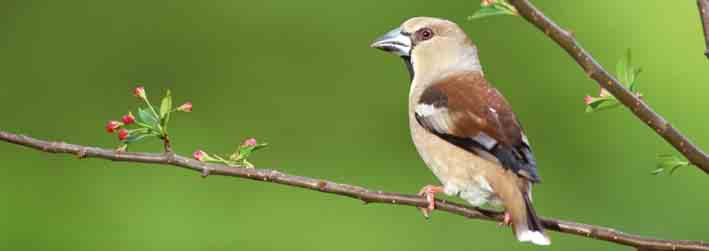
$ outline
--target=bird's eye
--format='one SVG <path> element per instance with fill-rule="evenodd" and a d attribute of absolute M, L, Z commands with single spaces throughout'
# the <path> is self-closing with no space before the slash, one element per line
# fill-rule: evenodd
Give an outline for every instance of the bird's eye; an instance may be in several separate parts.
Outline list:
<path fill-rule="evenodd" d="M 421 28 L 423 29 L 419 29 L 416 33 L 417 40 L 422 41 L 428 40 L 432 38 L 434 34 L 433 35 L 433 31 L 429 28 Z"/>

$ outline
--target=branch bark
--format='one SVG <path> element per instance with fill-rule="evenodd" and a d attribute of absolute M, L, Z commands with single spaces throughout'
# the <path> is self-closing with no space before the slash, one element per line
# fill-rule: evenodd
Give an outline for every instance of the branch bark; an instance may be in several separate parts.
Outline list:
<path fill-rule="evenodd" d="M 708 59 L 709 57 L 709 4 L 709 0 L 697 0 L 697 3 L 700 16 L 701 23 L 702 25 L 705 42 L 705 49 L 706 47 L 704 54 Z"/>
<path fill-rule="evenodd" d="M 249 179 L 262 182 L 268 182 L 344 196 L 357 199 L 367 203 L 376 203 L 424 207 L 429 204 L 424 198 L 414 195 L 387 192 L 315 178 L 291 175 L 274 170 L 250 168 L 235 168 L 217 164 L 201 162 L 177 155 L 171 151 L 160 154 L 152 153 L 120 152 L 109 149 L 71 144 L 63 142 L 46 141 L 7 132 L 0 130 L 0 140 L 50 153 L 72 154 L 80 158 L 96 158 L 116 161 L 150 163 L 164 165 L 169 165 L 199 172 L 204 177 L 211 175 L 229 176 Z M 702 241 L 680 240 L 665 240 L 624 233 L 610 228 L 544 217 L 542 221 L 546 229 L 563 233 L 589 238 L 602 240 L 623 245 L 646 249 L 661 250 L 684 250 L 709 251 L 709 243 Z M 437 211 L 443 211 L 473 219 L 478 219 L 498 222 L 502 221 L 503 215 L 499 212 L 459 204 L 436 199 Z"/>
<path fill-rule="evenodd" d="M 571 32 L 565 30 L 559 26 L 540 11 L 527 0 L 509 0 L 509 3 L 514 6 L 522 17 L 535 26 L 560 46 L 577 62 L 590 78 L 594 79 L 601 87 L 607 90 L 613 95 L 625 106 L 640 120 L 652 129 L 669 143 L 684 156 L 687 158 L 689 162 L 705 172 L 709 175 L 709 156 L 687 138 L 675 128 L 665 119 L 651 108 L 640 98 L 631 92 L 623 85 L 606 71 L 576 40 Z"/>

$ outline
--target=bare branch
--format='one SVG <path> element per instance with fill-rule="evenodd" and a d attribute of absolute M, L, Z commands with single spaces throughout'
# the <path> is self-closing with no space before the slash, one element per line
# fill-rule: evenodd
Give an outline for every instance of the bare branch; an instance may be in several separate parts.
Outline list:
<path fill-rule="evenodd" d="M 705 41 L 705 49 L 706 47 L 704 54 L 708 59 L 709 57 L 709 4 L 709 0 L 697 0 L 697 3 L 704 35 Z"/>
<path fill-rule="evenodd" d="M 273 170 L 250 168 L 237 168 L 197 161 L 168 152 L 160 154 L 152 153 L 119 152 L 109 149 L 71 144 L 62 142 L 45 141 L 21 135 L 0 131 L 0 140 L 32 148 L 43 152 L 72 154 L 80 158 L 96 158 L 117 161 L 149 163 L 175 166 L 199 172 L 204 177 L 212 175 L 230 176 L 297 187 L 354 198 L 367 203 L 376 203 L 422 207 L 427 206 L 428 202 L 423 198 L 418 196 L 380 191 L 352 185 L 338 183 L 326 180 L 292 175 Z M 702 241 L 672 240 L 663 240 L 623 233 L 610 228 L 579 223 L 549 218 L 543 218 L 543 226 L 550 230 L 584 237 L 602 240 L 628 246 L 648 248 L 655 250 L 688 250 L 709 251 L 709 244 Z M 467 206 L 443 200 L 436 200 L 437 210 L 459 215 L 469 218 L 500 222 L 503 217 L 501 213 L 484 209 Z"/>
<path fill-rule="evenodd" d="M 607 90 L 621 102 L 625 106 L 632 111 L 635 116 L 662 137 L 684 156 L 688 159 L 689 162 L 705 172 L 709 175 L 709 156 L 682 134 L 660 115 L 652 110 L 643 100 L 631 92 L 627 89 L 604 69 L 576 40 L 570 32 L 563 29 L 547 17 L 527 0 L 508 0 L 527 21 L 534 25 L 566 51 L 583 69 L 587 75 L 593 79 L 603 88 Z"/>

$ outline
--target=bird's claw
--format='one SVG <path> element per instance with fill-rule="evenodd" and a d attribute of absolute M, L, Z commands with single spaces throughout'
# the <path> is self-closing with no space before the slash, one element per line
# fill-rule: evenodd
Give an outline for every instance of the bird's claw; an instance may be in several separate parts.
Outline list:
<path fill-rule="evenodd" d="M 428 186 L 424 186 L 419 192 L 418 195 L 421 196 L 425 197 L 428 203 L 428 207 L 419 207 L 419 209 L 427 220 L 430 216 L 430 214 L 435 208 L 435 193 L 442 192 L 444 187 L 430 185 L 426 185 Z"/>

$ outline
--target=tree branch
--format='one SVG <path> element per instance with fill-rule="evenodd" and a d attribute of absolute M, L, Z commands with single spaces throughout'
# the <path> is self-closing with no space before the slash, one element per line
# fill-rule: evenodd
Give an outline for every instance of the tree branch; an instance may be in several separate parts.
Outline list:
<path fill-rule="evenodd" d="M 704 54 L 708 59 L 709 57 L 709 4 L 709 0 L 697 0 L 697 3 L 704 35 L 705 41 L 705 49 L 706 47 Z"/>
<path fill-rule="evenodd" d="M 561 47 L 581 66 L 588 76 L 595 80 L 601 87 L 607 90 L 621 102 L 625 106 L 630 109 L 635 116 L 651 128 L 662 137 L 684 156 L 688 159 L 689 162 L 705 172 L 709 175 L 709 156 L 682 134 L 660 115 L 652 110 L 643 100 L 631 92 L 623 85 L 607 72 L 576 40 L 571 33 L 563 29 L 547 17 L 527 0 L 509 0 L 509 3 L 515 7 L 520 15 L 543 32 Z"/>
<path fill-rule="evenodd" d="M 274 170 L 249 168 L 237 168 L 197 161 L 168 152 L 160 154 L 152 153 L 119 152 L 109 149 L 71 144 L 62 142 L 45 141 L 21 135 L 0 131 L 0 140 L 50 153 L 57 153 L 72 154 L 80 158 L 94 158 L 118 161 L 149 163 L 179 167 L 199 172 L 205 177 L 211 174 L 216 175 L 236 177 L 297 187 L 354 198 L 367 203 L 376 203 L 424 207 L 428 205 L 426 199 L 418 196 L 372 190 L 362 187 L 313 178 L 291 175 Z M 569 234 L 611 242 L 632 247 L 657 250 L 686 250 L 709 251 L 709 244 L 702 241 L 676 240 L 664 240 L 628 234 L 609 228 L 549 218 L 542 218 L 543 224 L 546 229 Z M 469 218 L 501 222 L 503 217 L 501 213 L 489 210 L 467 206 L 443 200 L 436 200 L 437 211 L 444 211 Z"/>

